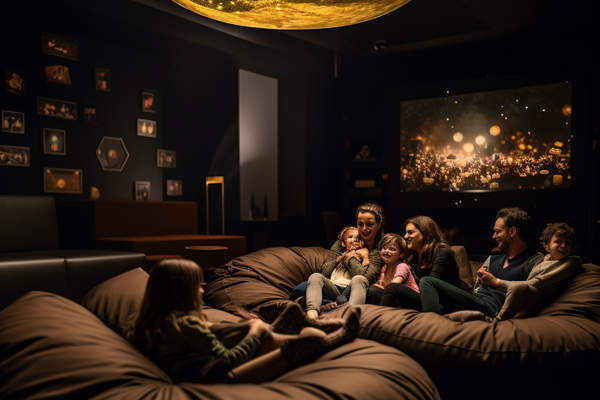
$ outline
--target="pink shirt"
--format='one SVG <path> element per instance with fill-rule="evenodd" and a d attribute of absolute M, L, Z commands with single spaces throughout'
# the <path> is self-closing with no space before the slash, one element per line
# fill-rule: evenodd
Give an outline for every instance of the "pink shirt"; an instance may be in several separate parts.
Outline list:
<path fill-rule="evenodd" d="M 419 287 L 414 277 L 412 272 L 412 268 L 407 264 L 401 261 L 395 268 L 393 277 L 387 276 L 386 272 L 387 270 L 387 265 L 384 264 L 381 269 L 381 273 L 379 279 L 375 285 L 383 289 L 394 279 L 397 277 L 402 277 L 403 279 L 402 285 L 403 284 L 414 290 L 418 293 L 420 293 Z"/>

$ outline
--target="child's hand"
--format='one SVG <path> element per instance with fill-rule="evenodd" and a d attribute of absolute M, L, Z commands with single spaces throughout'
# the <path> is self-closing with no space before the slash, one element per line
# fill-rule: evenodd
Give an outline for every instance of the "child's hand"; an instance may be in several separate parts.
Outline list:
<path fill-rule="evenodd" d="M 484 269 L 482 268 L 477 271 L 477 274 L 483 283 L 489 286 L 497 288 L 500 284 L 500 280 L 493 275 Z"/>
<path fill-rule="evenodd" d="M 367 249 L 366 248 L 362 248 L 355 251 L 355 252 L 360 258 L 364 259 L 368 259 L 369 253 Z"/>

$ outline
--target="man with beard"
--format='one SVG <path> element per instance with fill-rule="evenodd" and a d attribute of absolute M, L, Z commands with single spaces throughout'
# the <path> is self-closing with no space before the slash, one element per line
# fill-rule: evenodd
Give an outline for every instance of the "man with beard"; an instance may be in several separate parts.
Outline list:
<path fill-rule="evenodd" d="M 530 225 L 530 216 L 519 208 L 504 208 L 497 212 L 493 238 L 498 244 L 498 248 L 504 253 L 490 256 L 477 273 L 481 278 L 487 271 L 497 278 L 508 281 L 526 281 L 534 265 L 543 257 L 528 249 L 527 239 Z M 470 310 L 479 311 L 489 317 L 494 317 L 501 309 L 505 300 L 506 292 L 497 288 L 489 286 L 484 283 L 475 293 L 471 294 L 436 278 L 424 277 L 420 283 L 422 307 L 423 312 L 447 313 L 464 310 Z"/>

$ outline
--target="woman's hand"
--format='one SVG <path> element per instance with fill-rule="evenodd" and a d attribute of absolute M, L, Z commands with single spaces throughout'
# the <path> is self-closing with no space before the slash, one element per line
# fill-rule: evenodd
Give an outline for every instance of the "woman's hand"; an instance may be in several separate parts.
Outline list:
<path fill-rule="evenodd" d="M 500 283 L 500 279 L 497 278 L 492 274 L 485 270 L 485 269 L 482 268 L 477 271 L 477 274 L 480 278 L 483 283 L 491 287 L 497 288 L 498 287 Z"/>

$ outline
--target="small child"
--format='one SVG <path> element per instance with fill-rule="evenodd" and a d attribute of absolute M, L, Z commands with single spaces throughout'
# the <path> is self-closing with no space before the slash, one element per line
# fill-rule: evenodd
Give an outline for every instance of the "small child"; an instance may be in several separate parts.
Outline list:
<path fill-rule="evenodd" d="M 154 266 L 150 273 L 141 309 L 134 322 L 124 335 L 160 366 L 175 382 L 214 383 L 236 382 L 245 383 L 259 383 L 273 379 L 286 370 L 312 361 L 327 352 L 353 339 L 358 328 L 360 313 L 358 309 L 351 310 L 347 319 L 325 324 L 309 320 L 297 304 L 287 307 L 271 326 L 258 318 L 242 324 L 224 324 L 220 327 L 209 322 L 202 310 L 202 269 L 193 261 L 181 259 L 166 259 Z M 233 343 L 228 346 L 223 343 L 224 339 Z"/>
<path fill-rule="evenodd" d="M 348 256 L 353 252 L 355 253 L 357 258 L 365 269 L 369 266 L 368 250 L 364 246 L 364 242 L 359 237 L 359 230 L 355 227 L 345 227 L 338 236 L 339 242 L 346 250 L 344 253 L 336 258 L 337 266 L 331 274 L 331 281 L 338 286 L 346 288 L 350 282 L 351 278 L 347 263 Z"/>
<path fill-rule="evenodd" d="M 381 257 L 384 264 L 382 267 L 380 276 L 377 282 L 370 288 L 372 297 L 376 291 L 381 295 L 380 305 L 394 307 L 398 306 L 397 298 L 400 296 L 406 297 L 407 292 L 414 300 L 414 309 L 420 309 L 420 303 L 418 279 L 408 262 L 410 262 L 411 254 L 403 237 L 397 234 L 389 233 L 382 238 L 378 246 L 380 250 Z M 406 290 L 403 286 L 408 288 L 411 290 Z"/>
<path fill-rule="evenodd" d="M 581 257 L 571 255 L 575 234 L 573 229 L 567 223 L 549 223 L 541 234 L 540 241 L 548 253 L 539 264 L 533 267 L 526 281 L 507 281 L 496 278 L 488 272 L 482 269 L 478 271 L 483 283 L 507 292 L 506 300 L 501 310 L 496 317 L 498 321 L 526 315 L 531 312 L 552 294 L 562 281 L 580 267 L 582 263 Z"/>

